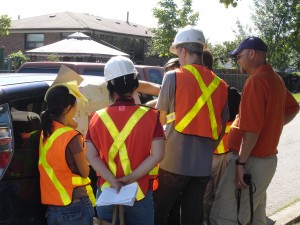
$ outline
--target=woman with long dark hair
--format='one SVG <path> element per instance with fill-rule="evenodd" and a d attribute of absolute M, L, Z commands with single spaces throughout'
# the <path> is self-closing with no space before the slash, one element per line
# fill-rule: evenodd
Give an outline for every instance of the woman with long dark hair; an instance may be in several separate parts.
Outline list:
<path fill-rule="evenodd" d="M 94 212 L 92 202 L 94 203 L 94 199 L 89 177 L 89 167 L 85 155 L 85 147 L 82 134 L 76 130 L 77 122 L 73 119 L 77 109 L 77 100 L 86 101 L 86 98 L 79 92 L 77 82 L 74 81 L 55 85 L 48 90 L 45 96 L 47 107 L 41 116 L 42 124 L 42 131 L 40 139 L 39 156 L 40 185 L 41 187 L 41 199 L 42 203 L 48 205 L 46 214 L 48 225 L 62 225 L 66 224 L 79 225 L 92 225 Z"/>

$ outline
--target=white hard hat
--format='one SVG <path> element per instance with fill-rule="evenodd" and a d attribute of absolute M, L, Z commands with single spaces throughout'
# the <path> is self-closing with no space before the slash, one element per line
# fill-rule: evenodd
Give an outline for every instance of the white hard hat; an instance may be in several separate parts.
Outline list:
<path fill-rule="evenodd" d="M 205 43 L 205 38 L 203 34 L 202 30 L 199 29 L 191 26 L 190 24 L 182 29 L 180 29 L 176 35 L 173 43 L 169 50 L 171 53 L 176 54 L 176 47 L 178 44 L 185 43 L 198 43 L 203 45 L 204 47 Z"/>
<path fill-rule="evenodd" d="M 122 76 L 130 74 L 137 74 L 137 72 L 132 61 L 128 58 L 123 56 L 114 56 L 116 57 L 112 57 L 106 64 L 104 68 L 104 73 L 105 81 L 109 81 Z"/>

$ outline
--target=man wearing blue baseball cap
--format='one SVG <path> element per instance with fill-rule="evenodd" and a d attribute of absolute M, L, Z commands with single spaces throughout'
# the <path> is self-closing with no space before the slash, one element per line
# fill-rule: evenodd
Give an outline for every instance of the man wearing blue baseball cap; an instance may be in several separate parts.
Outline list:
<path fill-rule="evenodd" d="M 244 86 L 240 104 L 239 112 L 229 131 L 228 138 L 228 147 L 232 152 L 229 158 L 227 167 L 215 198 L 210 215 L 210 222 L 214 225 L 231 225 L 236 224 L 243 225 L 247 224 L 260 225 L 267 225 L 266 216 L 266 190 L 272 179 L 276 169 L 277 161 L 277 147 L 283 126 L 292 120 L 299 111 L 299 105 L 285 87 L 284 83 L 280 77 L 273 69 L 271 65 L 266 63 L 266 58 L 268 49 L 266 44 L 258 37 L 249 37 L 239 44 L 237 48 L 228 54 L 235 57 L 243 72 L 250 75 Z"/>

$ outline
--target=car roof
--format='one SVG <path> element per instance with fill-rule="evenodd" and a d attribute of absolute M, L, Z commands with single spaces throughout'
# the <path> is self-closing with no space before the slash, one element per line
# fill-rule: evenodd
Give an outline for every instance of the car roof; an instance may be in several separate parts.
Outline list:
<path fill-rule="evenodd" d="M 26 62 L 23 64 L 28 65 L 64 65 L 62 64 L 67 65 L 105 65 L 105 63 L 91 62 L 83 62 L 67 61 L 39 61 L 35 62 Z"/>
<path fill-rule="evenodd" d="M 57 74 L 47 73 L 41 73 L 37 75 L 37 73 L 0 73 L 0 86 L 28 83 L 37 82 L 47 82 L 50 86 L 57 76 Z M 100 84 L 104 83 L 104 77 L 95 76 L 89 75 L 81 75 L 84 79 L 84 83 L 100 83 Z"/>
<path fill-rule="evenodd" d="M 43 81 L 51 83 L 55 80 L 56 76 L 56 74 L 45 74 L 47 73 L 42 74 L 42 73 L 37 76 L 36 72 L 31 74 L 27 73 L 1 73 L 0 76 L 0 86 L 3 86 L 16 84 L 29 83 Z"/>

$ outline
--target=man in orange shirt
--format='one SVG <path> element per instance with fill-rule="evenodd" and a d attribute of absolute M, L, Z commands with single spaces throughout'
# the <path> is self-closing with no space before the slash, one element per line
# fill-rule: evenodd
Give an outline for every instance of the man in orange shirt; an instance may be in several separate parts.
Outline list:
<path fill-rule="evenodd" d="M 242 42 L 230 55 L 236 57 L 237 61 L 244 73 L 251 75 L 246 82 L 243 91 L 240 106 L 239 113 L 232 125 L 228 137 L 228 146 L 233 152 L 228 161 L 228 166 L 219 187 L 210 215 L 211 224 L 228 225 L 239 224 L 246 225 L 253 220 L 253 225 L 266 225 L 266 190 L 272 179 L 276 169 L 277 161 L 277 147 L 283 126 L 292 120 L 299 111 L 299 105 L 290 93 L 286 89 L 284 83 L 277 73 L 273 70 L 271 65 L 266 63 L 267 46 L 259 37 L 249 37 Z M 244 179 L 244 174 L 250 174 L 257 190 L 253 195 L 253 215 L 251 215 L 249 207 L 249 192 L 243 190 L 249 188 Z M 241 189 L 240 206 L 238 210 L 235 193 L 237 189 Z"/>

